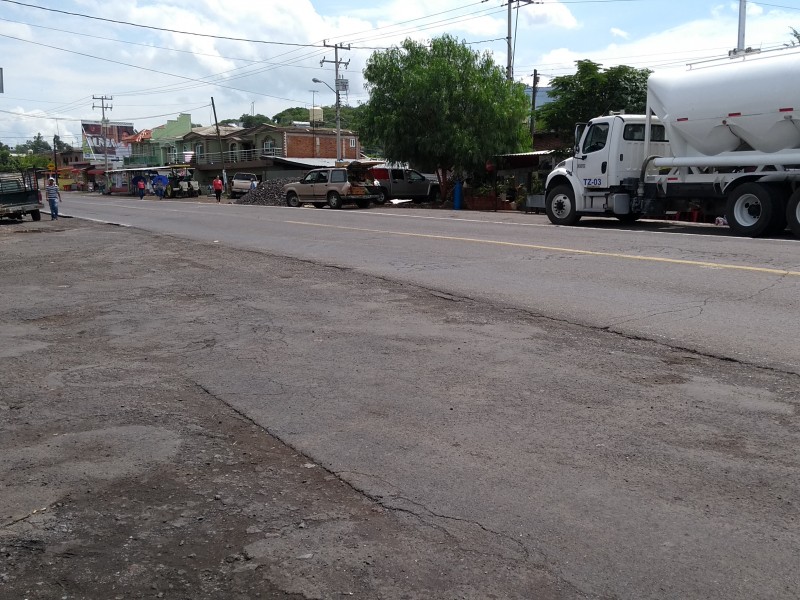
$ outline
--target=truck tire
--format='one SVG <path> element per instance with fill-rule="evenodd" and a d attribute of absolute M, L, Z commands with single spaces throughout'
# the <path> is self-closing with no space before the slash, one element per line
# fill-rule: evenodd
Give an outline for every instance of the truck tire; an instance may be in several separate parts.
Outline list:
<path fill-rule="evenodd" d="M 577 213 L 574 196 L 574 191 L 570 185 L 565 184 L 554 187 L 547 195 L 546 202 L 546 213 L 550 221 L 554 224 L 568 226 L 575 225 L 581 218 Z"/>
<path fill-rule="evenodd" d="M 441 192 L 439 187 L 435 186 L 430 189 L 428 197 L 428 200 L 433 203 L 438 203 L 441 199 Z"/>
<path fill-rule="evenodd" d="M 365 209 L 369 207 L 371 201 L 367 200 L 357 200 L 356 203 L 357 207 L 361 209 Z"/>
<path fill-rule="evenodd" d="M 800 187 L 789 197 L 785 213 L 787 224 L 794 235 L 800 237 Z"/>
<path fill-rule="evenodd" d="M 328 205 L 333 209 L 341 209 L 343 205 L 341 198 L 337 192 L 329 192 L 327 197 Z"/>
<path fill-rule="evenodd" d="M 302 206 L 296 193 L 292 192 L 288 192 L 286 198 L 287 206 L 296 208 Z"/>
<path fill-rule="evenodd" d="M 730 227 L 735 233 L 752 237 L 758 237 L 772 232 L 779 228 L 779 224 L 783 221 L 784 215 L 775 214 L 780 205 L 780 201 L 770 188 L 761 184 L 752 182 L 743 184 L 732 191 L 728 198 L 726 208 L 726 216 Z"/>
<path fill-rule="evenodd" d="M 41 214 L 40 210 L 34 210 L 30 212 L 33 221 L 40 221 L 41 219 Z"/>
<path fill-rule="evenodd" d="M 389 197 L 388 190 L 384 187 L 379 187 L 379 198 L 375 202 L 380 205 L 384 204 L 388 201 Z"/>

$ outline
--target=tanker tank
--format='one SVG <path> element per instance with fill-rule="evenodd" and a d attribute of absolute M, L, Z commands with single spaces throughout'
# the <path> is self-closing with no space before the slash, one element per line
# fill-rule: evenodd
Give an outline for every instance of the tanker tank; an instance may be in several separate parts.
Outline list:
<path fill-rule="evenodd" d="M 758 54 L 735 58 L 724 64 L 694 66 L 687 70 L 667 70 L 654 73 L 648 78 L 648 104 L 654 113 L 666 127 L 674 156 L 713 156 L 738 150 L 752 150 L 769 153 L 800 148 L 800 51 L 791 49 L 769 54 Z"/>

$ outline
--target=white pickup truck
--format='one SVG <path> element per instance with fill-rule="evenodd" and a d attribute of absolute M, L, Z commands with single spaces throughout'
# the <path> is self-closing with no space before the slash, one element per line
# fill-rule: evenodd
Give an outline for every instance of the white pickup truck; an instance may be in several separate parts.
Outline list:
<path fill-rule="evenodd" d="M 235 199 L 240 197 L 247 193 L 251 190 L 252 182 L 258 183 L 258 177 L 252 173 L 237 173 L 232 176 L 230 195 L 231 199 Z"/>

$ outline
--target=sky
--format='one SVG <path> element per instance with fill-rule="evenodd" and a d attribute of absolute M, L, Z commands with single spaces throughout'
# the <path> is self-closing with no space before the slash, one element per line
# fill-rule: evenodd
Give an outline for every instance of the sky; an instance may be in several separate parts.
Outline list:
<path fill-rule="evenodd" d="M 213 125 L 212 97 L 218 119 L 240 118 L 244 114 L 274 115 L 291 106 L 334 105 L 334 46 L 340 43 L 341 76 L 349 80 L 349 91 L 342 95 L 342 103 L 354 106 L 369 100 L 362 74 L 368 57 L 410 37 L 421 42 L 446 33 L 464 41 L 477 51 L 488 52 L 504 70 L 507 64 L 508 4 L 503 0 L 115 0 L 0 0 L 0 66 L 3 70 L 3 91 L 0 95 L 0 140 L 13 148 L 40 133 L 51 142 L 55 134 L 72 146 L 80 146 L 80 120 L 100 120 L 102 103 L 112 107 L 105 114 L 112 121 L 131 123 L 139 130 L 155 127 L 182 113 L 191 113 L 193 124 Z M 530 84 L 535 69 L 543 87 L 552 77 L 574 73 L 576 60 L 589 59 L 608 67 L 622 64 L 648 69 L 684 68 L 686 64 L 723 56 L 738 44 L 739 1 L 672 0 L 512 0 L 512 26 L 514 79 Z M 800 0 L 774 0 L 770 3 L 747 2 L 745 47 L 769 49 L 792 43 L 791 26 L 800 31 Z"/>

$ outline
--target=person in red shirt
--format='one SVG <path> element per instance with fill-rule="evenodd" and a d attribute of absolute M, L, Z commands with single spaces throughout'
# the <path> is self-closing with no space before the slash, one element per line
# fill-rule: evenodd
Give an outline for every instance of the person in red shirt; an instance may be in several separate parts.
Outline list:
<path fill-rule="evenodd" d="M 137 187 L 140 200 L 141 198 L 142 200 L 145 194 L 145 183 L 144 179 L 139 179 L 137 183 Z"/>
<path fill-rule="evenodd" d="M 221 196 L 223 188 L 223 183 L 219 175 L 213 180 L 212 186 L 215 193 L 217 202 L 219 203 L 221 199 Z"/>

